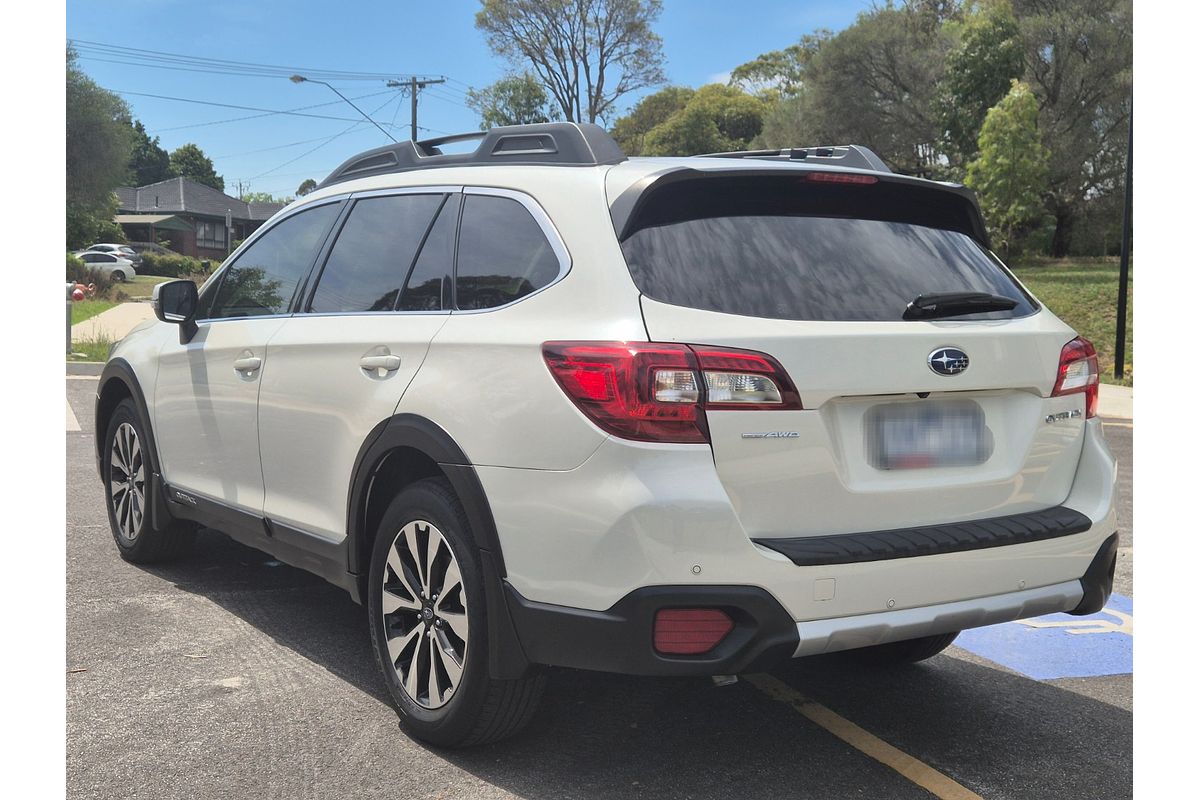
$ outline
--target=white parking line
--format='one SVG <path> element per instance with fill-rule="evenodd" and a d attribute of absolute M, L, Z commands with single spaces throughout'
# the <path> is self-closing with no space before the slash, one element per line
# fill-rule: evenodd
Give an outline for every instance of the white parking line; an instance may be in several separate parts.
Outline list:
<path fill-rule="evenodd" d="M 66 431 L 70 432 L 75 431 L 81 431 L 81 427 L 75 414 L 74 413 L 69 401 L 64 398 L 66 401 Z"/>

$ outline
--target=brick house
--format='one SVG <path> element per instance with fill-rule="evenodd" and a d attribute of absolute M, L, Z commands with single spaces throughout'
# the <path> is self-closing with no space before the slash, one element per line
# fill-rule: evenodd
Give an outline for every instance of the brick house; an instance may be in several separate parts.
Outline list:
<path fill-rule="evenodd" d="M 223 260 L 227 254 L 230 242 L 242 240 L 284 206 L 279 203 L 246 203 L 206 185 L 182 177 L 178 177 L 140 187 L 120 187 L 116 189 L 118 200 L 118 213 L 114 220 L 122 227 L 129 241 L 152 241 L 169 240 L 167 246 L 178 253 L 202 259 Z M 231 218 L 231 234 L 227 237 L 226 214 Z"/>

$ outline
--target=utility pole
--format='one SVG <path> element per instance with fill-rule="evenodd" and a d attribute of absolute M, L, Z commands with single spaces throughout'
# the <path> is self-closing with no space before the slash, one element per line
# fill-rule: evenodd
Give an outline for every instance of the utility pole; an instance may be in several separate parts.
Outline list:
<path fill-rule="evenodd" d="M 446 78 L 433 79 L 425 78 L 419 79 L 415 76 L 411 76 L 409 82 L 409 88 L 411 100 L 411 137 L 412 141 L 417 141 L 418 137 L 417 115 L 418 113 L 418 94 L 419 90 L 435 84 L 445 83 Z M 398 81 L 389 81 L 386 86 L 393 87 L 397 87 L 403 85 Z"/>

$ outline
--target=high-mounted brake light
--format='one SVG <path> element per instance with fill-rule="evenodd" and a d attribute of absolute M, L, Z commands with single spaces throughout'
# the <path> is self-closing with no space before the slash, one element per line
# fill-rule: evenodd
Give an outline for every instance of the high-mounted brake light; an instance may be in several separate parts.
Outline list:
<path fill-rule="evenodd" d="M 800 397 L 782 366 L 770 356 L 752 351 L 668 343 L 604 342 L 545 342 L 542 355 L 561 388 L 585 415 L 605 431 L 624 438 L 642 441 L 686 443 L 707 443 L 709 439 L 705 410 L 746 410 L 761 409 L 790 410 L 802 408 Z"/>
<path fill-rule="evenodd" d="M 807 181 L 828 183 L 868 185 L 877 183 L 877 178 L 873 176 L 853 173 L 827 172 L 809 172 L 806 177 Z"/>
<path fill-rule="evenodd" d="M 1090 341 L 1082 337 L 1078 337 L 1065 345 L 1061 351 L 1056 382 L 1051 396 L 1061 396 L 1079 393 L 1085 394 L 1086 418 L 1097 417 L 1099 385 L 1099 371 L 1096 350 Z"/>

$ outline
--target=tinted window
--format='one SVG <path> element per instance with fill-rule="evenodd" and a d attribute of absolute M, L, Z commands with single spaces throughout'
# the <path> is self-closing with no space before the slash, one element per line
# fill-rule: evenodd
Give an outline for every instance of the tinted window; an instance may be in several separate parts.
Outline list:
<path fill-rule="evenodd" d="M 547 285 L 559 274 L 559 261 L 538 224 L 522 204 L 510 198 L 491 196 L 469 195 L 465 196 L 458 250 L 455 291 L 457 307 L 461 309 L 478 309 L 496 307 L 513 301 Z"/>
<path fill-rule="evenodd" d="M 394 309 L 402 286 L 424 237 L 442 200 L 444 195 L 415 194 L 368 198 L 357 201 L 339 234 L 319 279 L 309 310 L 313 312 L 345 312 L 390 311 Z"/>
<path fill-rule="evenodd" d="M 285 313 L 289 308 L 295 289 L 310 267 L 340 209 L 340 204 L 332 203 L 299 212 L 281 221 L 250 245 L 225 271 L 210 310 L 209 318 L 245 317 Z"/>
<path fill-rule="evenodd" d="M 429 233 L 404 288 L 398 308 L 405 311 L 430 311 L 443 309 L 446 300 L 445 291 L 453 270 L 455 242 L 461 194 L 448 197 L 437 219 Z"/>
<path fill-rule="evenodd" d="M 943 192 L 882 184 L 862 186 L 814 186 L 795 179 L 797 178 L 709 179 L 681 183 L 651 198 L 622 247 L 634 281 L 645 295 L 666 303 L 740 315 L 794 320 L 899 321 L 908 303 L 921 294 L 962 291 L 988 292 L 1017 300 L 1014 310 L 967 315 L 954 319 L 1000 319 L 1031 314 L 1035 306 L 1005 270 L 967 231 L 971 228 L 960 199 Z"/>
<path fill-rule="evenodd" d="M 81 259 L 86 263 L 95 263 L 99 262 L 108 263 L 113 263 L 116 259 L 112 256 L 100 253 L 94 253 L 81 256 Z"/>

